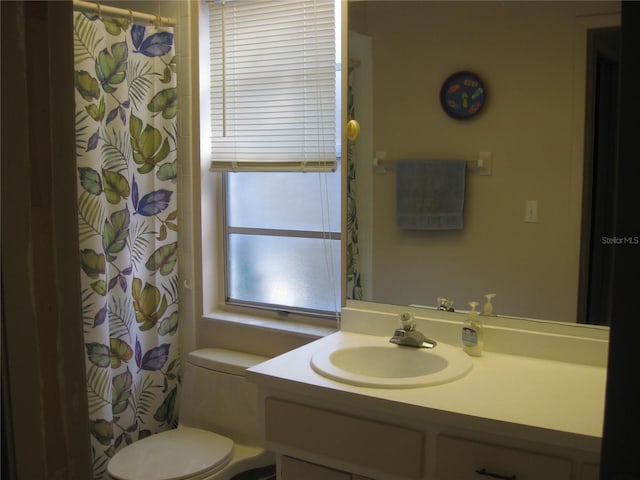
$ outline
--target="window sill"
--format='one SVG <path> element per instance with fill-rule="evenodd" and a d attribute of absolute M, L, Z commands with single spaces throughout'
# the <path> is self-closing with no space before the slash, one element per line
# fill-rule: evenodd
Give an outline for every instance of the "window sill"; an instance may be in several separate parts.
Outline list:
<path fill-rule="evenodd" d="M 286 352 L 335 332 L 339 329 L 336 324 L 330 325 L 315 324 L 295 319 L 284 319 L 263 317 L 249 314 L 218 310 L 202 316 L 197 340 L 198 348 L 209 347 L 216 347 L 225 348 L 272 357 Z"/>
<path fill-rule="evenodd" d="M 278 332 L 303 335 L 316 338 L 320 338 L 330 334 L 336 332 L 339 328 L 302 322 L 303 321 L 273 319 L 256 315 L 250 315 L 220 310 L 215 312 L 203 315 L 203 321 L 222 322 Z"/>

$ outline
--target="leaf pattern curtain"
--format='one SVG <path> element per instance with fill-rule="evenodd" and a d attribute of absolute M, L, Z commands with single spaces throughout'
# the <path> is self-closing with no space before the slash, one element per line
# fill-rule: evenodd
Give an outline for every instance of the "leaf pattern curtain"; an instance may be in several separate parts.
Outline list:
<path fill-rule="evenodd" d="M 129 25 L 129 20 L 111 20 L 76 12 L 74 18 L 76 149 L 82 300 L 91 437 L 95 479 L 105 478 L 107 461 L 121 448 L 137 440 L 176 425 L 179 374 L 177 242 L 177 172 L 176 79 L 172 28 Z"/>
<path fill-rule="evenodd" d="M 357 300 L 362 300 L 363 294 L 360 275 L 358 239 L 359 232 L 356 199 L 356 164 L 353 153 L 355 142 L 348 139 L 347 146 L 347 274 L 347 298 Z M 352 76 L 351 74 L 353 67 L 349 66 L 348 79 L 348 87 L 347 108 L 348 120 L 355 119 L 354 89 L 352 83 Z"/>

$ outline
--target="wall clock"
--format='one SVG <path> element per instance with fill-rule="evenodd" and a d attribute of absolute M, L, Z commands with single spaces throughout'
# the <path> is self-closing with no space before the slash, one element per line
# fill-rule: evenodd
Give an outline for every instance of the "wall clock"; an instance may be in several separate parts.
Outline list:
<path fill-rule="evenodd" d="M 440 93 L 440 100 L 442 107 L 447 114 L 456 119 L 468 119 L 478 114 L 481 110 L 486 100 L 486 89 L 481 79 L 474 73 L 467 71 L 459 71 L 449 76 L 442 85 Z"/>

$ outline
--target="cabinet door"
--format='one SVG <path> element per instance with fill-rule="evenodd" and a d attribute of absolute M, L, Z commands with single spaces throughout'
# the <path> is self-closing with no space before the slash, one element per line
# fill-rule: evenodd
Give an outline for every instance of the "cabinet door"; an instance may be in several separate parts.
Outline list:
<path fill-rule="evenodd" d="M 281 475 L 279 480 L 351 480 L 351 475 L 347 473 L 331 469 L 283 455 L 281 463 Z"/>
<path fill-rule="evenodd" d="M 440 436 L 437 441 L 437 453 L 436 476 L 437 480 L 475 480 L 499 478 L 518 480 L 533 479 L 556 480 L 572 480 L 572 462 L 568 459 L 550 456 L 542 454 L 444 436 Z"/>
<path fill-rule="evenodd" d="M 422 432 L 340 413 L 327 411 L 270 397 L 265 400 L 265 437 L 271 450 L 283 451 L 282 446 L 312 453 L 344 463 L 365 467 L 370 470 L 380 472 L 380 476 L 395 477 L 418 480 L 423 478 L 424 436 Z"/>
<path fill-rule="evenodd" d="M 579 478 L 578 476 L 579 480 L 599 480 L 600 476 L 600 466 L 593 464 L 584 464 L 581 468 Z"/>

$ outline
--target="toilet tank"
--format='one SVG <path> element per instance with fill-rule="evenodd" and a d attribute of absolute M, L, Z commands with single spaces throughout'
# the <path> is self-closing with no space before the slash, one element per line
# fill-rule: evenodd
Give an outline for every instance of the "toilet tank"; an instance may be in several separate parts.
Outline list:
<path fill-rule="evenodd" d="M 183 376 L 180 403 L 179 420 L 180 425 L 208 430 L 224 435 L 241 444 L 259 445 L 259 426 L 257 386 L 246 381 L 244 374 L 245 369 L 267 360 L 268 358 L 257 355 L 217 348 L 207 348 L 194 351 L 188 354 Z"/>

